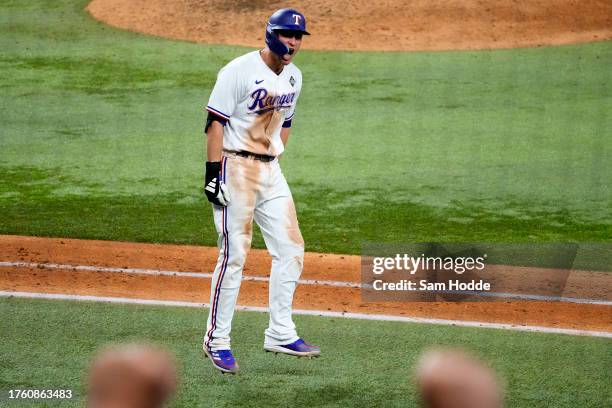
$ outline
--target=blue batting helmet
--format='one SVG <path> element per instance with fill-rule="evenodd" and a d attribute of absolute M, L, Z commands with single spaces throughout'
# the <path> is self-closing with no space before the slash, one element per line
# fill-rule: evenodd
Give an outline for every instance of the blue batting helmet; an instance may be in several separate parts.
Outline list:
<path fill-rule="evenodd" d="M 306 20 L 303 14 L 293 9 L 281 9 L 272 14 L 272 15 L 269 19 L 266 29 L 266 43 L 270 50 L 281 57 L 289 53 L 289 48 L 279 40 L 276 31 L 281 30 L 287 30 L 300 32 L 307 35 L 311 34 L 306 31 Z"/>

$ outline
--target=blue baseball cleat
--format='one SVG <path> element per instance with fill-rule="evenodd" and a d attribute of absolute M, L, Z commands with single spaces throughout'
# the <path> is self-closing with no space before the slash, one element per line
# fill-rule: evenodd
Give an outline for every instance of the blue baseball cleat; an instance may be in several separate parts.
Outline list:
<path fill-rule="evenodd" d="M 319 356 L 321 352 L 319 346 L 309 344 L 300 338 L 296 341 L 292 343 L 284 345 L 264 345 L 264 350 L 267 352 L 282 353 L 299 357 L 308 357 L 310 358 Z"/>
<path fill-rule="evenodd" d="M 230 349 L 220 350 L 212 350 L 205 346 L 204 345 L 203 349 L 207 357 L 210 358 L 215 368 L 219 370 L 224 373 L 229 373 L 234 374 L 240 369 Z"/>

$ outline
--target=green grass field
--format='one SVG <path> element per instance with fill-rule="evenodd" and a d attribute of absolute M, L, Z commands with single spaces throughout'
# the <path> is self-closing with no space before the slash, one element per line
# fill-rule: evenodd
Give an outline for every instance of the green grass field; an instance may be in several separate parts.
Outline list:
<path fill-rule="evenodd" d="M 306 78 L 289 148 L 282 164 L 295 197 L 307 250 L 358 254 L 362 242 L 483 241 L 507 242 L 546 241 L 602 242 L 611 239 L 611 165 L 612 91 L 609 68 L 612 64 L 612 42 L 574 46 L 485 52 L 393 53 L 302 52 L 296 60 Z M 204 162 L 203 107 L 206 103 L 219 67 L 248 49 L 236 47 L 209 46 L 153 38 L 115 30 L 94 21 L 83 11 L 86 1 L 6 1 L 1 4 L 0 45 L 2 133 L 0 143 L 0 233 L 63 236 L 214 245 L 216 241 L 209 208 L 201 194 Z M 258 235 L 254 246 L 264 246 Z"/>
<path fill-rule="evenodd" d="M 4 338 L 0 351 L 2 372 L 0 388 L 70 387 L 82 398 L 84 394 L 84 374 L 92 354 L 100 347 L 119 341 L 139 341 L 144 339 L 167 347 L 176 354 L 182 376 L 181 386 L 173 407 L 275 407 L 298 406 L 353 407 L 408 407 L 417 405 L 412 373 L 413 365 L 421 351 L 435 345 L 450 346 L 460 344 L 494 365 L 508 387 L 507 407 L 604 407 L 612 401 L 608 372 L 612 361 L 611 341 L 607 339 L 513 332 L 491 329 L 480 329 L 298 316 L 295 320 L 305 335 L 321 344 L 324 355 L 317 360 L 305 360 L 263 353 L 263 333 L 268 319 L 266 313 L 238 312 L 233 326 L 235 351 L 243 371 L 235 376 L 224 376 L 217 373 L 199 350 L 207 310 L 14 299 L 0 299 L 0 308 L 3 318 L 0 324 Z M 77 399 L 61 406 L 81 406 Z"/>
<path fill-rule="evenodd" d="M 301 52 L 296 61 L 305 78 L 290 144 L 281 164 L 294 194 L 307 250 L 358 254 L 363 242 L 578 242 L 609 243 L 612 235 L 611 188 L 612 122 L 612 41 L 583 45 L 503 51 L 416 53 Z M 94 21 L 83 11 L 87 0 L 5 0 L 0 5 L 0 233 L 134 241 L 216 245 L 210 207 L 201 194 L 204 165 L 203 108 L 220 66 L 249 49 L 178 42 L 116 30 Z M 432 345 L 464 346 L 491 362 L 507 381 L 509 407 L 598 407 L 612 404 L 608 374 L 612 361 L 612 343 L 603 339 L 423 325 L 297 317 L 303 335 L 321 344 L 326 354 L 318 362 L 269 357 L 260 350 L 266 314 L 237 313 L 233 336 L 243 373 L 235 377 L 220 376 L 203 360 L 198 348 L 206 310 L 1 299 L 0 388 L 73 385 L 83 395 L 83 372 L 94 349 L 109 343 L 145 339 L 169 346 L 178 356 L 183 378 L 180 393 L 173 406 L 284 406 L 414 406 L 416 402 L 410 369 L 418 353 Z M 257 234 L 253 246 L 264 247 Z"/>

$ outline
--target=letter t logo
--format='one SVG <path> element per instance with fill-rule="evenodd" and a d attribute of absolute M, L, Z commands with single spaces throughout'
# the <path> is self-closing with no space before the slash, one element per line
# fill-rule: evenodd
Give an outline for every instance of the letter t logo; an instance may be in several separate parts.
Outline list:
<path fill-rule="evenodd" d="M 298 25 L 300 24 L 301 16 L 297 14 L 294 14 L 292 15 L 295 20 L 295 24 Z"/>

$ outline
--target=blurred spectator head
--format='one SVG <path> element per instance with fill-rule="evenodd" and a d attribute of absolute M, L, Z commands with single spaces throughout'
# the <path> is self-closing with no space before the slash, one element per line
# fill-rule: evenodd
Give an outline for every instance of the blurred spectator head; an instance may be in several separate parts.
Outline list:
<path fill-rule="evenodd" d="M 498 378 L 492 369 L 477 359 L 460 350 L 434 350 L 423 353 L 416 367 L 416 377 L 418 386 L 424 406 L 431 408 L 500 408 L 503 404 L 503 393 Z"/>
<path fill-rule="evenodd" d="M 132 344 L 115 346 L 104 350 L 97 355 L 92 364 L 89 375 L 88 408 L 154 408 L 161 407 L 176 390 L 177 382 L 177 377 L 175 364 L 170 353 L 158 347 L 147 345 Z"/>

